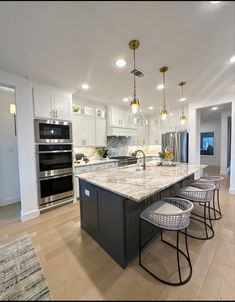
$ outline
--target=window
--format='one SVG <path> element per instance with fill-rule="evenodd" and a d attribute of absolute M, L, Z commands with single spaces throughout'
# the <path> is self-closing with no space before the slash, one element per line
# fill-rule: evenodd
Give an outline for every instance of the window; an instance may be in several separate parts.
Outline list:
<path fill-rule="evenodd" d="M 202 134 L 201 132 L 200 143 L 200 154 L 203 155 L 214 156 L 214 132 L 203 132 Z"/>

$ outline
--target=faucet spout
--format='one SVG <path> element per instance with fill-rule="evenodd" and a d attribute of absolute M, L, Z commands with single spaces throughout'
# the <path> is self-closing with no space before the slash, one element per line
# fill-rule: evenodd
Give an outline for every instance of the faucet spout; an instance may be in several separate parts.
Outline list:
<path fill-rule="evenodd" d="M 135 152 L 135 157 L 139 151 L 140 152 L 143 154 L 143 169 L 146 170 L 146 163 L 145 152 L 144 154 L 143 150 L 138 150 L 136 151 Z"/>

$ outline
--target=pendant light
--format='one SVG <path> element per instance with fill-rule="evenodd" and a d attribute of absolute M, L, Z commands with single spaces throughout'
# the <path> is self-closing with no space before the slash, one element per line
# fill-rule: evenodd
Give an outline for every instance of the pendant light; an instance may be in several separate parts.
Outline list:
<path fill-rule="evenodd" d="M 164 85 L 163 92 L 163 107 L 161 109 L 161 113 L 160 111 L 161 118 L 162 120 L 166 120 L 167 117 L 169 113 L 168 112 L 167 107 L 166 109 L 165 93 L 165 73 L 168 69 L 168 67 L 166 66 L 164 66 L 160 68 L 160 71 L 163 75 L 163 87 Z"/>
<path fill-rule="evenodd" d="M 185 100 L 183 93 L 183 86 L 187 83 L 183 81 L 181 82 L 177 85 L 181 86 L 182 91 L 181 92 L 181 98 L 182 106 L 182 110 L 180 118 L 180 123 L 183 127 L 186 124 L 187 120 L 187 118 L 184 112 L 184 106 L 183 104 Z"/>
<path fill-rule="evenodd" d="M 129 42 L 129 47 L 132 51 L 133 49 L 134 57 L 134 66 L 133 70 L 134 82 L 134 88 L 133 99 L 130 104 L 129 111 L 129 118 L 128 118 L 130 126 L 131 125 L 139 125 L 141 126 L 145 124 L 145 123 L 141 108 L 140 107 L 140 102 L 138 98 L 136 96 L 136 87 L 135 62 L 135 50 L 138 49 L 138 48 L 140 44 L 138 40 L 133 40 Z"/>

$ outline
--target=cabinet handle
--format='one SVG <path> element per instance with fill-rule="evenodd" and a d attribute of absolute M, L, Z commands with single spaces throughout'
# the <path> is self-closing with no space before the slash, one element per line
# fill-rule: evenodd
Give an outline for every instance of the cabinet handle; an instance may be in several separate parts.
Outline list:
<path fill-rule="evenodd" d="M 56 113 L 56 119 L 58 117 L 57 114 L 57 110 L 55 111 Z"/>
<path fill-rule="evenodd" d="M 51 116 L 54 117 L 54 110 L 51 111 Z"/>

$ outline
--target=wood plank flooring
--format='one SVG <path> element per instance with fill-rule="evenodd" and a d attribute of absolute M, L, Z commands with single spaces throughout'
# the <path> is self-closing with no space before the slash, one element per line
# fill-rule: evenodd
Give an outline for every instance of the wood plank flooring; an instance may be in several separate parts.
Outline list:
<path fill-rule="evenodd" d="M 44 213 L 37 218 L 23 223 L 19 221 L 20 210 L 17 204 L 0 208 L 0 244 L 16 238 L 26 233 L 31 235 L 52 294 L 54 299 L 59 300 L 207 300 L 212 299 L 235 300 L 235 195 L 228 194 L 228 180 L 224 179 L 220 193 L 223 218 L 214 222 L 215 236 L 212 240 L 202 241 L 189 238 L 189 246 L 193 264 L 193 275 L 191 279 L 185 286 L 173 287 L 162 284 L 152 277 L 139 266 L 137 256 L 125 270 L 118 266 L 102 248 L 80 228 L 80 221 L 79 204 L 70 204 Z M 167 270 L 174 269 L 176 262 L 169 260 L 176 256 L 165 247 L 153 243 L 150 253 L 156 249 L 156 256 L 163 255 L 162 264 L 169 263 Z M 207 174 L 215 175 L 219 173 L 217 168 L 206 169 Z"/>

